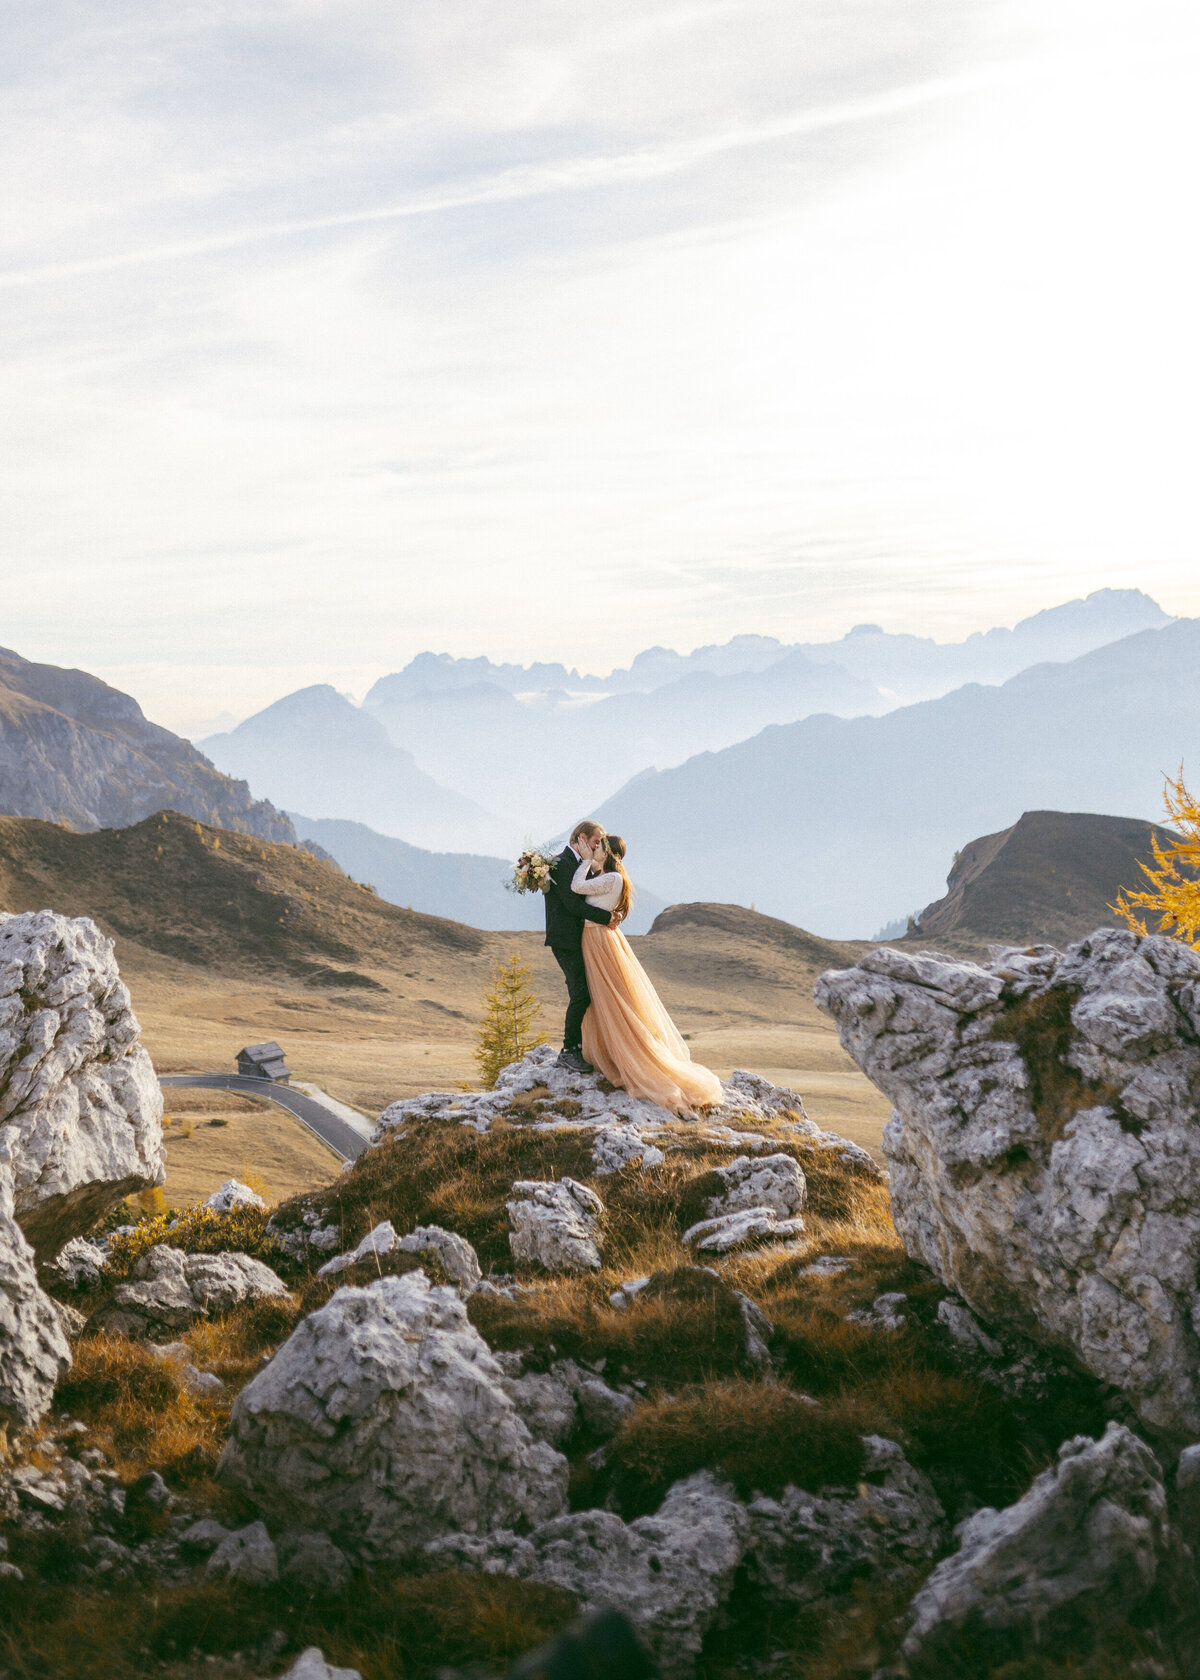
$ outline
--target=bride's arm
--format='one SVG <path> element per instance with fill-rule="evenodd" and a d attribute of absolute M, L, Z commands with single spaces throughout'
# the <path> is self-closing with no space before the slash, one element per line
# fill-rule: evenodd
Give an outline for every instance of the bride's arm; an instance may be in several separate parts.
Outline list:
<path fill-rule="evenodd" d="M 614 878 L 612 872 L 589 878 L 588 872 L 592 866 L 590 858 L 583 858 L 575 872 L 571 885 L 574 892 L 589 897 L 605 892 L 611 885 Z"/>

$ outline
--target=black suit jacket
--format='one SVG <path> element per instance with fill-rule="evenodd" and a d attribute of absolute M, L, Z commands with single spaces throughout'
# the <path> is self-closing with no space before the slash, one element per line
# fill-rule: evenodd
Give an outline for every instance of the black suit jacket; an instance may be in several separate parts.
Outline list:
<path fill-rule="evenodd" d="M 583 921 L 591 921 L 608 926 L 612 919 L 611 913 L 593 905 L 584 895 L 573 892 L 571 884 L 579 862 L 569 846 L 564 848 L 553 866 L 550 889 L 545 894 L 546 934 L 545 944 L 552 947 L 580 949 L 582 940 Z"/>

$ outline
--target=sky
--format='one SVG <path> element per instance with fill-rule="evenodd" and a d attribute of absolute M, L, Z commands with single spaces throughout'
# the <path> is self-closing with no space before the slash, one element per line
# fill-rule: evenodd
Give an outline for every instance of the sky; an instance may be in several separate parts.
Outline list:
<path fill-rule="evenodd" d="M 358 692 L 423 649 L 610 669 L 650 644 L 687 648 L 745 631 L 824 640 L 863 620 L 951 640 L 1104 586 L 1145 588 L 1171 613 L 1200 614 L 1200 514 L 1197 509 L 1200 260 L 1192 177 L 1200 146 L 1200 11 L 1188 0 L 758 0 L 452 0 L 402 8 L 384 0 L 8 1 L 0 30 L 0 542 L 7 645 L 32 658 L 83 666 L 134 693 L 157 720 L 195 734 L 314 680 Z"/>

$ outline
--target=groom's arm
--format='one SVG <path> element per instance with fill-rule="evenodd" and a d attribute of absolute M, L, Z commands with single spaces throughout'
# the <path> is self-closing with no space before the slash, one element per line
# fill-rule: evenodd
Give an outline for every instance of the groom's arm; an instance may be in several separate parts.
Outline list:
<path fill-rule="evenodd" d="M 580 920 L 588 920 L 607 926 L 612 922 L 612 913 L 591 904 L 584 896 L 573 892 L 571 886 L 575 868 L 573 859 L 568 858 L 567 862 L 558 861 L 552 875 L 553 888 L 560 902 L 570 914 Z"/>

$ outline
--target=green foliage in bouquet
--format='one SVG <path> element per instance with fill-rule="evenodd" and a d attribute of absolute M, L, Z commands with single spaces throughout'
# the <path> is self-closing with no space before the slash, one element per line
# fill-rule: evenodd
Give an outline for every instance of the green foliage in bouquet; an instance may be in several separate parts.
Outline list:
<path fill-rule="evenodd" d="M 506 962 L 495 965 L 490 986 L 483 993 L 484 1014 L 479 1033 L 475 1058 L 484 1087 L 491 1089 L 495 1086 L 500 1071 L 546 1041 L 546 1035 L 535 1030 L 543 1007 L 531 984 L 531 969 L 514 950 Z"/>

